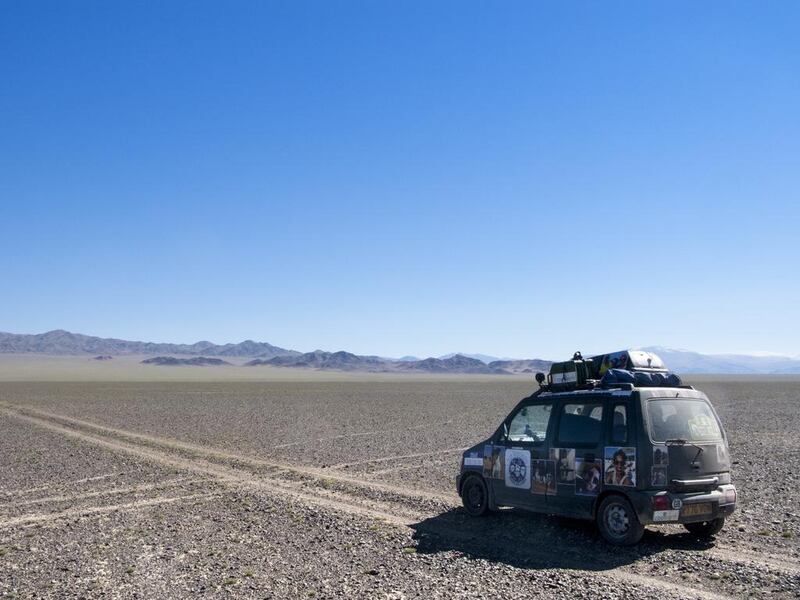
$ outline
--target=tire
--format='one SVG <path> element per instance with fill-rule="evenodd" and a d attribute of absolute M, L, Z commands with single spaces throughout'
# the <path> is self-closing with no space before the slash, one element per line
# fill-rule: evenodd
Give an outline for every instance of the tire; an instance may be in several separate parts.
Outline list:
<path fill-rule="evenodd" d="M 628 500 L 622 496 L 612 495 L 605 498 L 600 505 L 597 512 L 596 521 L 601 534 L 606 541 L 614 545 L 624 546 L 633 545 L 640 541 L 644 533 L 644 527 L 639 521 L 634 509 Z"/>
<path fill-rule="evenodd" d="M 720 517 L 712 520 L 690 523 L 685 523 L 684 526 L 690 533 L 701 538 L 708 539 L 713 538 L 723 527 L 725 523 L 725 517 Z"/>
<path fill-rule="evenodd" d="M 481 517 L 486 515 L 489 511 L 489 504 L 488 491 L 484 480 L 478 476 L 471 476 L 466 479 L 462 486 L 461 493 L 461 497 L 463 505 L 468 514 L 474 517 Z"/>

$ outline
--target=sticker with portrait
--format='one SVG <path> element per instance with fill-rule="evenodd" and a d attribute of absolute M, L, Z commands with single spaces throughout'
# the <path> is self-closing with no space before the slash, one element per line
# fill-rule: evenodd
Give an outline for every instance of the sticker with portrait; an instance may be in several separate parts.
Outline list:
<path fill-rule="evenodd" d="M 716 455 L 717 461 L 721 467 L 730 467 L 730 456 L 726 444 L 716 444 Z"/>
<path fill-rule="evenodd" d="M 594 496 L 598 494 L 601 488 L 603 477 L 603 464 L 601 459 L 597 459 L 575 458 L 575 491 L 576 495 L 581 495 Z"/>
<path fill-rule="evenodd" d="M 483 477 L 490 478 L 492 474 L 492 464 L 493 466 L 492 458 L 493 444 L 485 444 L 483 451 Z"/>
<path fill-rule="evenodd" d="M 605 447 L 605 465 L 604 484 L 609 485 L 633 487 L 636 485 L 636 451 L 634 447 Z"/>
<path fill-rule="evenodd" d="M 492 451 L 492 478 L 501 480 L 504 479 L 504 448 L 496 446 L 493 446 Z"/>
<path fill-rule="evenodd" d="M 669 462 L 669 450 L 667 444 L 653 444 L 653 455 L 652 466 L 668 466 Z"/>
<path fill-rule="evenodd" d="M 531 491 L 535 494 L 556 494 L 556 489 L 555 460 L 542 460 L 540 459 L 531 461 Z"/>
<path fill-rule="evenodd" d="M 658 466 L 655 465 L 651 467 L 651 485 L 655 487 L 663 487 L 667 485 L 667 479 L 668 475 L 667 471 L 668 467 L 666 465 L 662 465 Z"/>
<path fill-rule="evenodd" d="M 669 447 L 665 444 L 654 444 L 653 449 L 651 473 L 651 485 L 655 487 L 663 487 L 667 485 L 668 476 L 669 454 Z"/>
<path fill-rule="evenodd" d="M 603 356 L 600 364 L 599 373 L 602 377 L 609 369 L 628 369 L 628 351 L 620 351 Z"/>
<path fill-rule="evenodd" d="M 556 480 L 558 484 L 574 485 L 575 481 L 575 449 L 559 448 L 551 448 L 549 458 L 555 462 L 556 468 Z"/>
<path fill-rule="evenodd" d="M 702 414 L 698 414 L 688 419 L 687 424 L 689 433 L 692 439 L 714 439 L 719 430 L 718 426 L 712 417 Z"/>

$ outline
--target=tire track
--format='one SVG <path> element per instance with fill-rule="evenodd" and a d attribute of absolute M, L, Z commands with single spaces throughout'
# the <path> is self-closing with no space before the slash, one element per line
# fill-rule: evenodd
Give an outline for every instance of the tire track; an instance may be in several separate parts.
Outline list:
<path fill-rule="evenodd" d="M 16 501 L 0 503 L 0 511 L 10 509 L 17 508 L 50 502 L 55 503 L 73 502 L 95 498 L 125 494 L 133 494 L 162 489 L 169 489 L 181 483 L 197 483 L 204 480 L 198 479 L 177 478 L 175 479 L 149 484 L 140 484 L 131 486 L 90 491 L 66 495 L 49 496 L 28 500 Z"/>
<path fill-rule="evenodd" d="M 363 465 L 386 462 L 411 458 L 421 458 L 435 455 L 456 453 L 465 451 L 469 447 L 461 447 L 442 450 L 390 456 L 351 462 L 333 465 L 329 468 L 333 470 L 337 470 L 345 468 L 349 468 L 354 466 Z"/>
<path fill-rule="evenodd" d="M 203 493 L 185 495 L 173 497 L 164 497 L 147 499 L 98 507 L 90 507 L 70 509 L 59 512 L 20 516 L 0 521 L 0 530 L 6 529 L 17 526 L 24 526 L 70 518 L 98 515 L 115 512 L 122 512 L 148 508 L 154 506 L 179 502 L 195 499 L 208 498 L 223 495 L 219 492 Z"/>
<path fill-rule="evenodd" d="M 7 498 L 17 496 L 24 496 L 51 489 L 56 487 L 65 488 L 76 485 L 107 479 L 121 475 L 123 473 L 112 473 L 62 482 L 58 482 L 34 487 L 17 489 L 0 492 L 0 498 Z"/>
<path fill-rule="evenodd" d="M 396 506 L 389 513 L 377 501 L 369 499 L 365 500 L 331 490 L 321 489 L 311 493 L 306 482 L 289 481 L 221 465 L 197 458 L 191 459 L 157 450 L 86 432 L 60 424 L 44 418 L 5 409 L 7 414 L 43 428 L 60 433 L 69 437 L 104 447 L 112 451 L 121 452 L 164 465 L 212 477 L 232 487 L 254 488 L 275 495 L 281 495 L 292 500 L 300 500 L 316 505 L 383 521 L 401 526 L 406 526 L 426 517 L 405 507 Z"/>
<path fill-rule="evenodd" d="M 726 561 L 751 567 L 767 568 L 776 572 L 800 575 L 800 561 L 763 553 L 741 548 L 725 548 L 715 547 L 706 551 L 712 555 Z"/>
<path fill-rule="evenodd" d="M 380 435 L 397 433 L 395 428 L 390 430 L 376 430 L 364 432 L 357 432 L 346 434 L 342 434 L 330 436 L 326 436 L 300 441 L 290 442 L 273 446 L 273 449 L 282 449 L 290 447 L 299 446 L 320 442 L 343 439 L 361 437 L 368 437 Z M 425 424 L 403 428 L 406 430 L 417 430 L 435 428 L 452 423 L 449 419 L 448 421 L 432 424 L 429 423 Z"/>
<path fill-rule="evenodd" d="M 255 489 L 268 494 L 382 521 L 396 526 L 407 527 L 434 516 L 429 512 L 415 510 L 395 502 L 365 498 L 341 491 L 312 486 L 308 481 L 294 481 L 223 465 L 198 457 L 189 458 L 181 454 L 187 452 L 259 467 L 267 466 L 278 470 L 278 474 L 285 472 L 304 475 L 321 481 L 332 480 L 353 485 L 363 490 L 375 489 L 401 495 L 411 501 L 418 496 L 399 488 L 336 475 L 327 470 L 298 467 L 247 457 L 190 444 L 102 426 L 82 420 L 31 409 L 9 407 L 2 411 L 10 416 L 70 437 L 147 460 L 210 477 L 235 488 Z M 592 576 L 609 577 L 641 587 L 712 600 L 717 600 L 726 596 L 677 582 L 640 574 L 618 567 L 609 566 L 607 571 L 583 571 Z M 712 549 L 705 551 L 726 562 L 746 565 L 750 568 L 769 568 L 786 573 L 787 561 L 762 555 L 745 556 L 735 551 L 716 551 Z M 96 514 L 116 509 L 111 506 L 69 511 L 48 515 L 26 517 L 0 522 L 0 528 L 34 519 L 44 520 L 79 514 Z M 469 539 L 472 534 L 462 531 L 456 526 L 444 524 L 436 534 L 444 537 Z M 553 548 L 525 547 L 526 554 L 530 559 L 552 560 Z M 116 506 L 145 506 L 151 503 L 175 501 L 166 497 Z M 452 508 L 456 495 L 443 497 Z M 443 495 L 432 495 L 439 501 Z"/>
<path fill-rule="evenodd" d="M 245 465 L 255 468 L 265 468 L 288 474 L 333 481 L 405 497 L 412 501 L 423 499 L 442 503 L 453 504 L 459 501 L 456 494 L 443 494 L 414 489 L 412 493 L 406 488 L 380 482 L 366 481 L 341 472 L 332 467 L 318 468 L 294 465 L 277 461 L 236 454 L 223 450 L 182 441 L 139 433 L 101 425 L 80 419 L 69 417 L 31 408 L 6 405 L 5 411 L 12 416 L 17 415 L 61 424 L 73 431 L 84 429 L 104 438 L 118 438 L 157 449 L 183 452 L 208 459 L 227 461 L 237 465 Z M 420 453 L 409 457 L 427 456 L 431 453 Z M 389 457 L 378 461 L 385 461 L 405 457 Z M 445 452 L 453 452 L 458 450 L 448 450 Z"/>
<path fill-rule="evenodd" d="M 368 471 L 363 474 L 370 477 L 382 476 L 393 473 L 420 468 L 420 465 L 415 464 L 413 465 L 407 465 L 392 467 L 374 471 Z M 441 459 L 435 461 L 427 462 L 424 466 L 437 466 L 441 465 L 452 464 L 449 459 Z"/>

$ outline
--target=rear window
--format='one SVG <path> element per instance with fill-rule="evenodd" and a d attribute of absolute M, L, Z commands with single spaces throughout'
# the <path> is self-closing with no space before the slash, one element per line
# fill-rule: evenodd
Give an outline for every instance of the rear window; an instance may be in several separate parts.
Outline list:
<path fill-rule="evenodd" d="M 654 441 L 663 442 L 669 440 L 681 439 L 690 442 L 702 442 L 717 441 L 722 438 L 720 426 L 710 406 L 703 400 L 697 399 L 679 398 L 659 399 L 649 399 L 647 407 L 648 421 L 651 437 Z"/>
<path fill-rule="evenodd" d="M 559 444 L 564 446 L 571 445 L 596 444 L 601 440 L 602 430 L 603 405 L 598 403 L 577 403 L 573 404 L 564 404 L 559 424 L 558 437 Z"/>

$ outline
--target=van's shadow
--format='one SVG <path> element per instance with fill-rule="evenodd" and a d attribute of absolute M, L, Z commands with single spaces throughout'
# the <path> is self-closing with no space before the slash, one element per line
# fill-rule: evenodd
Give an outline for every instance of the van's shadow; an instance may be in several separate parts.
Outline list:
<path fill-rule="evenodd" d="M 688 533 L 666 534 L 648 529 L 640 543 L 632 547 L 618 547 L 607 544 L 600 537 L 593 523 L 531 513 L 520 510 L 503 510 L 483 518 L 471 517 L 460 507 L 412 525 L 418 553 L 427 554 L 455 551 L 470 557 L 531 569 L 554 568 L 588 570 L 605 570 L 628 564 L 670 549 L 685 549 L 700 550 L 714 546 L 712 542 L 705 542 Z"/>

